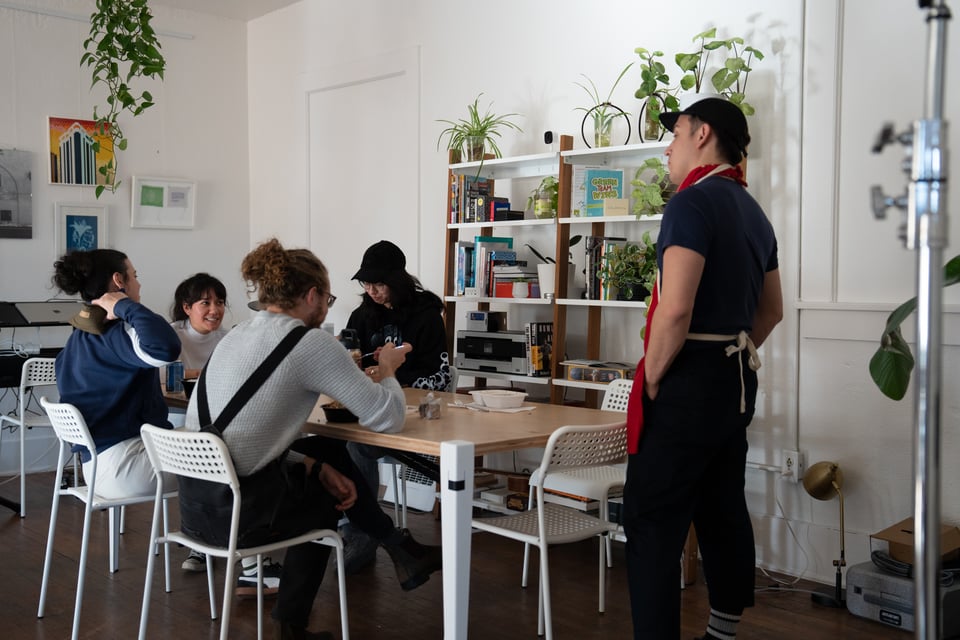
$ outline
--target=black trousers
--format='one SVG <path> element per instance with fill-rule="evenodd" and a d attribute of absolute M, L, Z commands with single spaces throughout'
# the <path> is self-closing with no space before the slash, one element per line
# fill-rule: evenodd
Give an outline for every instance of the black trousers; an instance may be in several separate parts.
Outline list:
<path fill-rule="evenodd" d="M 288 549 L 284 560 L 277 601 L 272 613 L 272 617 L 305 629 L 326 568 L 331 547 L 306 542 Z M 315 436 L 298 440 L 290 449 L 329 464 L 352 480 L 357 488 L 357 499 L 353 507 L 344 512 L 355 525 L 377 540 L 384 540 L 394 532 L 393 520 L 380 508 L 379 503 L 348 454 L 345 441 Z M 302 508 L 295 513 L 286 513 L 285 519 L 276 523 L 276 529 L 290 536 L 316 528 L 335 529 L 342 513 L 335 508 L 336 501 L 315 480 L 307 483 L 307 494 Z"/>
<path fill-rule="evenodd" d="M 680 556 L 691 521 L 695 525 L 712 609 L 738 615 L 753 602 L 755 555 L 753 531 L 744 496 L 744 469 L 747 449 L 746 428 L 752 418 L 757 390 L 757 375 L 746 366 L 746 354 L 724 355 L 724 343 L 686 343 L 662 381 L 656 401 L 644 396 L 644 427 L 638 453 L 629 456 L 626 486 L 624 490 L 624 516 L 628 577 L 635 639 L 673 640 L 680 637 Z M 741 382 L 738 356 L 742 358 L 747 413 L 740 414 Z"/>

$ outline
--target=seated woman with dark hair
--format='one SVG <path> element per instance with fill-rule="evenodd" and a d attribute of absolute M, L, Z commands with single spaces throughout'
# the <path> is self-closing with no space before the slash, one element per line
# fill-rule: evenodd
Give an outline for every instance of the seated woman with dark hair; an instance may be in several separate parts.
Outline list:
<path fill-rule="evenodd" d="M 61 402 L 76 406 L 84 418 L 97 449 L 98 461 L 96 482 L 98 495 L 109 498 L 151 494 L 155 489 L 155 475 L 140 437 L 140 427 L 144 423 L 170 427 L 157 369 L 174 360 L 180 351 L 180 341 L 165 319 L 140 303 L 140 286 L 134 266 L 124 253 L 110 249 L 68 252 L 55 263 L 52 283 L 69 295 L 79 294 L 85 303 L 82 309 L 69 323 L 75 328 L 55 362 L 57 384 Z M 92 473 L 90 451 L 76 445 L 87 477 Z"/>
<path fill-rule="evenodd" d="M 221 326 L 224 317 L 227 295 L 225 286 L 220 280 L 206 273 L 198 273 L 181 282 L 176 289 L 171 314 L 173 320 L 171 324 L 180 339 L 182 348 L 180 358 L 184 366 L 184 378 L 196 378 L 218 344 L 228 331 Z"/>

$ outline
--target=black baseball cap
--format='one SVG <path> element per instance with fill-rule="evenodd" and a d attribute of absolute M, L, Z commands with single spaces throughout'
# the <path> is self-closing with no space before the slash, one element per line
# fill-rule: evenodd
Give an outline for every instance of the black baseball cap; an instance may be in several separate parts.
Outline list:
<path fill-rule="evenodd" d="M 680 98 L 680 111 L 662 112 L 659 117 L 661 124 L 672 132 L 677 121 L 681 115 L 693 116 L 712 126 L 723 143 L 745 156 L 750 139 L 746 119 L 741 109 L 722 95 L 694 93 L 685 95 Z"/>
<path fill-rule="evenodd" d="M 386 281 L 390 273 L 404 270 L 406 263 L 405 255 L 399 247 L 389 241 L 381 240 L 368 248 L 364 253 L 360 268 L 351 279 L 366 282 L 377 283 Z"/>

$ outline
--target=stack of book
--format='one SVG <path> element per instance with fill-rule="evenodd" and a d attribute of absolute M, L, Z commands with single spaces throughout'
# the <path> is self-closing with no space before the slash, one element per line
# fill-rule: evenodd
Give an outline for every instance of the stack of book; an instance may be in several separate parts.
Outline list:
<path fill-rule="evenodd" d="M 527 322 L 524 327 L 528 372 L 528 376 L 543 377 L 551 375 L 553 328 L 553 322 Z"/>
<path fill-rule="evenodd" d="M 494 181 L 490 178 L 474 175 L 463 175 L 451 174 L 449 219 L 451 223 L 458 223 L 481 222 L 487 220 L 487 201 L 493 197 L 494 187 Z M 506 208 L 510 208 L 508 202 Z"/>

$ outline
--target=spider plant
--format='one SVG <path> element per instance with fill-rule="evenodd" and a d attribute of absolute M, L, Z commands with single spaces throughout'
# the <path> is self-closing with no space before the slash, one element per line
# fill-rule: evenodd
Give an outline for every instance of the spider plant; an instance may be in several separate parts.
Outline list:
<path fill-rule="evenodd" d="M 589 107 L 577 107 L 576 110 L 583 111 L 591 116 L 594 126 L 595 146 L 600 147 L 610 146 L 610 139 L 612 124 L 615 117 L 621 114 L 621 111 L 610 102 L 616 88 L 628 70 L 633 66 L 633 62 L 626 65 L 614 82 L 605 98 L 601 98 L 599 90 L 594 82 L 585 74 L 581 74 L 587 84 L 575 80 L 575 84 L 584 90 L 594 103 Z M 629 117 L 627 112 L 622 112 Z"/>
<path fill-rule="evenodd" d="M 501 137 L 501 128 L 522 132 L 521 128 L 509 119 L 520 115 L 515 113 L 497 115 L 491 112 L 492 102 L 481 116 L 479 107 L 480 93 L 472 104 L 468 104 L 468 118 L 454 121 L 443 119 L 436 120 L 450 125 L 442 130 L 438 139 L 438 148 L 444 136 L 447 136 L 447 149 L 461 152 L 461 157 L 469 161 L 482 160 L 488 148 L 498 159 L 502 155 L 495 139 Z"/>

